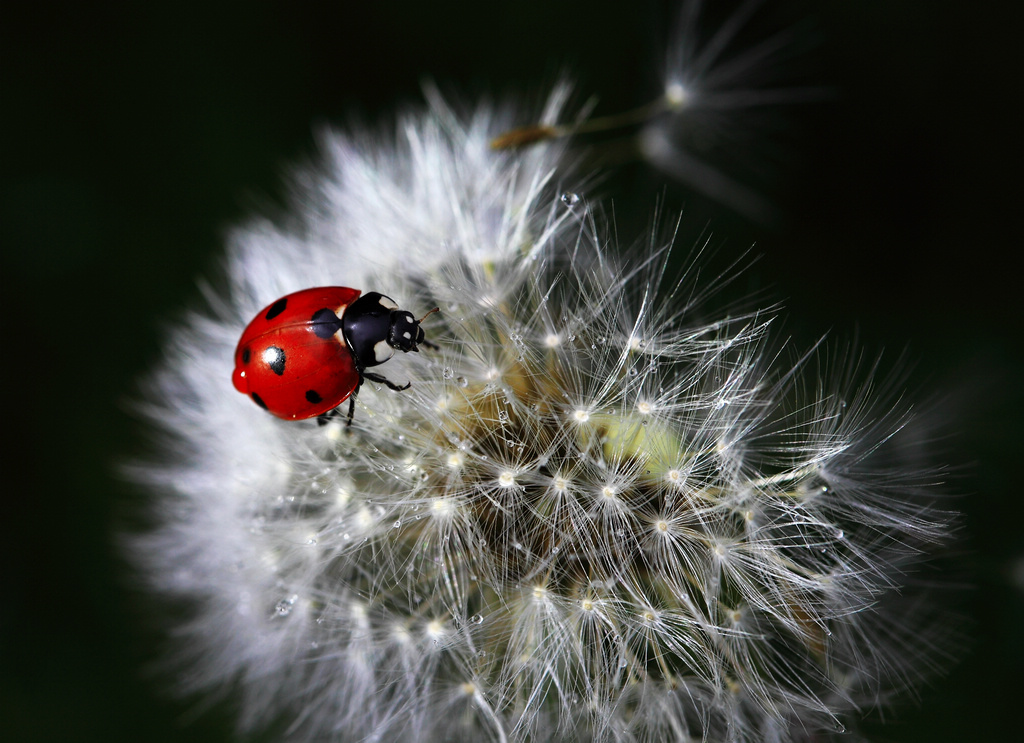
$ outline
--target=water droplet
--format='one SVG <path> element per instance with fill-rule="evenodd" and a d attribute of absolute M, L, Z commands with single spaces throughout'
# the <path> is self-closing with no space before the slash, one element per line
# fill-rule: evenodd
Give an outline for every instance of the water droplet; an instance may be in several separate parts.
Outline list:
<path fill-rule="evenodd" d="M 509 418 L 509 415 L 507 411 L 501 410 L 498 415 L 499 421 L 503 423 L 508 422 Z"/>
<path fill-rule="evenodd" d="M 290 614 L 298 597 L 295 595 L 290 596 L 290 597 L 280 600 L 275 606 L 275 615 L 283 617 Z"/>
<path fill-rule="evenodd" d="M 619 668 L 626 668 L 627 666 L 627 661 L 624 657 L 620 657 L 618 665 Z"/>
<path fill-rule="evenodd" d="M 565 192 L 560 197 L 563 204 L 570 209 L 579 204 L 580 198 L 578 194 L 571 192 Z"/>
<path fill-rule="evenodd" d="M 483 620 L 483 616 L 479 613 L 472 616 L 469 621 L 474 624 L 478 625 L 482 624 Z"/>
<path fill-rule="evenodd" d="M 444 367 L 442 374 L 443 378 L 446 380 L 452 379 L 454 375 L 454 370 L 450 367 Z"/>
<path fill-rule="evenodd" d="M 400 528 L 402 523 L 401 520 L 396 520 L 393 524 L 393 528 L 397 529 Z"/>
<path fill-rule="evenodd" d="M 464 376 L 459 376 L 456 380 L 457 385 L 462 388 L 468 387 L 468 381 Z"/>

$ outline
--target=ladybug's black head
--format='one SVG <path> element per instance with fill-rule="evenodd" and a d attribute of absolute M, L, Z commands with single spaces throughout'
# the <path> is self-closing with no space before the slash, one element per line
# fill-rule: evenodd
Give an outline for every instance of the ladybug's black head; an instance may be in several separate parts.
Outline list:
<path fill-rule="evenodd" d="M 344 310 L 342 325 L 346 342 L 360 370 L 383 363 L 394 355 L 395 349 L 405 352 L 418 351 L 418 345 L 424 342 L 424 334 L 413 314 L 400 308 L 391 298 L 376 292 L 369 292 L 361 296 Z"/>
<path fill-rule="evenodd" d="M 419 323 L 410 312 L 402 310 L 394 310 L 391 316 L 391 325 L 387 341 L 390 346 L 403 352 L 418 351 L 417 345 L 424 341 L 424 333 Z"/>

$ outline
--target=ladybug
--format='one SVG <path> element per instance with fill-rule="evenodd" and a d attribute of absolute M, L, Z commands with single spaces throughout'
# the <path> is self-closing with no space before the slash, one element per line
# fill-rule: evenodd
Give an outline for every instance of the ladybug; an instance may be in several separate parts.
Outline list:
<path fill-rule="evenodd" d="M 344 287 L 319 287 L 299 291 L 280 298 L 262 310 L 246 327 L 235 351 L 232 381 L 238 391 L 249 396 L 259 406 L 281 419 L 296 420 L 320 417 L 321 422 L 345 400 L 349 400 L 347 424 L 351 425 L 356 394 L 365 379 L 385 384 L 394 391 L 406 390 L 411 385 L 398 386 L 380 375 L 365 370 L 389 360 L 396 351 L 417 351 L 420 344 L 430 346 L 419 323 L 410 312 L 399 309 L 393 299 L 376 292 L 361 294 L 360 290 Z"/>

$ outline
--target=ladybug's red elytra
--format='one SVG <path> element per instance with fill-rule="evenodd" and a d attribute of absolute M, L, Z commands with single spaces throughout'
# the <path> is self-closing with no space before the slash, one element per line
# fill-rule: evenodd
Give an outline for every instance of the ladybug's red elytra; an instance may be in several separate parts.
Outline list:
<path fill-rule="evenodd" d="M 365 379 L 385 384 L 397 392 L 411 385 L 398 386 L 380 375 L 365 370 L 389 360 L 396 351 L 417 351 L 420 344 L 430 346 L 419 323 L 410 312 L 400 309 L 392 299 L 377 292 L 361 294 L 360 290 L 344 287 L 317 287 L 286 295 L 261 310 L 245 329 L 235 351 L 234 388 L 274 415 L 285 420 L 300 420 L 326 415 L 346 400 L 350 401 L 347 422 L 351 425 L 356 394 Z"/>

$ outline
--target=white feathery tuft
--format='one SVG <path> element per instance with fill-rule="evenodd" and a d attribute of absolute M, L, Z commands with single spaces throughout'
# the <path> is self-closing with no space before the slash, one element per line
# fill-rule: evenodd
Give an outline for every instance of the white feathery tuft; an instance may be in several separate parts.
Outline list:
<path fill-rule="evenodd" d="M 191 607 L 190 619 L 176 628 L 180 686 L 190 694 L 236 689 L 243 731 L 286 719 L 291 737 L 307 740 L 464 740 L 723 741 L 804 740 L 839 729 L 859 711 L 907 684 L 931 636 L 925 612 L 905 610 L 914 593 L 902 585 L 911 566 L 945 536 L 947 516 L 935 510 L 929 473 L 919 465 L 907 409 L 854 358 L 816 365 L 824 350 L 787 364 L 771 337 L 771 315 L 754 311 L 704 323 L 692 319 L 719 281 L 701 277 L 699 252 L 680 276 L 668 276 L 668 242 L 619 258 L 599 207 L 563 183 L 582 182 L 558 140 L 510 151 L 491 150 L 490 139 L 513 124 L 485 107 L 463 122 L 432 93 L 430 110 L 400 118 L 392 142 L 365 133 L 323 135 L 324 165 L 301 174 L 291 223 L 254 222 L 232 234 L 228 254 L 230 289 L 212 312 L 189 318 L 168 341 L 166 360 L 148 387 L 145 410 L 165 438 L 164 456 L 133 470 L 156 494 L 157 528 L 133 541 L 134 557 L 155 590 Z M 418 314 L 439 307 L 422 325 L 433 348 L 389 360 L 387 377 L 413 385 L 403 393 L 364 384 L 352 424 L 278 421 L 230 388 L 233 352 L 244 325 L 259 308 L 296 289 L 332 284 L 381 292 Z M 567 89 L 559 87 L 540 120 L 552 124 L 563 115 Z"/>

